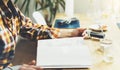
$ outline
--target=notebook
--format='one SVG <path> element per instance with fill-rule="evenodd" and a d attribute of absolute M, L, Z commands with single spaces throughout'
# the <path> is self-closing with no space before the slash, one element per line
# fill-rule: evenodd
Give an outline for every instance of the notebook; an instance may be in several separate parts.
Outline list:
<path fill-rule="evenodd" d="M 37 66 L 40 66 L 42 68 L 89 68 L 92 64 L 92 60 L 90 52 L 88 46 L 85 45 L 83 38 L 79 37 L 74 37 L 72 38 L 66 38 L 56 39 L 40 40 L 38 41 L 37 54 Z"/>

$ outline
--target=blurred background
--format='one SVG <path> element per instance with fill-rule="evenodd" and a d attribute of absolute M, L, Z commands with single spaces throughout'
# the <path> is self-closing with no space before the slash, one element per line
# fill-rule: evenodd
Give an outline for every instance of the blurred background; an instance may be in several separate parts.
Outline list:
<path fill-rule="evenodd" d="M 44 16 L 46 20 L 48 25 L 51 25 L 57 12 L 64 13 L 65 11 L 65 4 L 70 3 L 69 0 L 67 3 L 66 0 L 14 0 L 14 1 L 25 15 L 28 16 L 34 21 L 33 16 L 32 18 L 32 13 L 35 11 L 40 11 Z M 120 0 L 73 0 L 74 3 L 73 4 L 74 8 L 72 9 L 68 7 L 69 9 L 74 11 L 74 13 L 77 13 L 90 15 L 94 16 L 99 15 L 107 15 L 107 16 L 109 15 L 111 17 L 119 17 L 120 13 Z"/>

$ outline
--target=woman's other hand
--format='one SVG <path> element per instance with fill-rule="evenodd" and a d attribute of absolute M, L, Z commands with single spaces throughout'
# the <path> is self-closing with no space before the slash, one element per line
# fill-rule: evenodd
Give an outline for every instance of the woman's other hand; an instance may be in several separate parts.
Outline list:
<path fill-rule="evenodd" d="M 19 70 L 44 70 L 40 67 L 35 65 L 36 63 L 36 61 L 34 59 L 33 61 L 27 64 L 23 64 L 20 68 Z"/>

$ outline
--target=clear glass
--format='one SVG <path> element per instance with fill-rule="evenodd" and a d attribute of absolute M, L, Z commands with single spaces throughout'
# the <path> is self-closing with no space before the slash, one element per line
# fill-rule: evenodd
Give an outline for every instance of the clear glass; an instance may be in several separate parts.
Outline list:
<path fill-rule="evenodd" d="M 103 61 L 108 63 L 112 63 L 113 61 L 113 57 L 111 53 L 110 54 L 110 50 L 112 46 L 112 40 L 108 39 L 101 39 L 100 42 L 100 46 L 103 51 L 103 55 L 104 53 L 103 57 Z"/>

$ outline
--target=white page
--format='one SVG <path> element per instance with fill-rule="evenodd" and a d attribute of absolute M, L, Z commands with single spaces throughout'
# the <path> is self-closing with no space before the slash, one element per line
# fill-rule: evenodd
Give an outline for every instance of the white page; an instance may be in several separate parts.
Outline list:
<path fill-rule="evenodd" d="M 44 68 L 85 68 L 91 66 L 91 57 L 89 49 L 85 44 L 84 46 L 84 42 L 83 38 L 79 37 L 75 37 L 71 38 L 66 38 L 46 40 L 40 40 L 38 41 L 37 56 L 37 66 L 40 66 Z"/>

